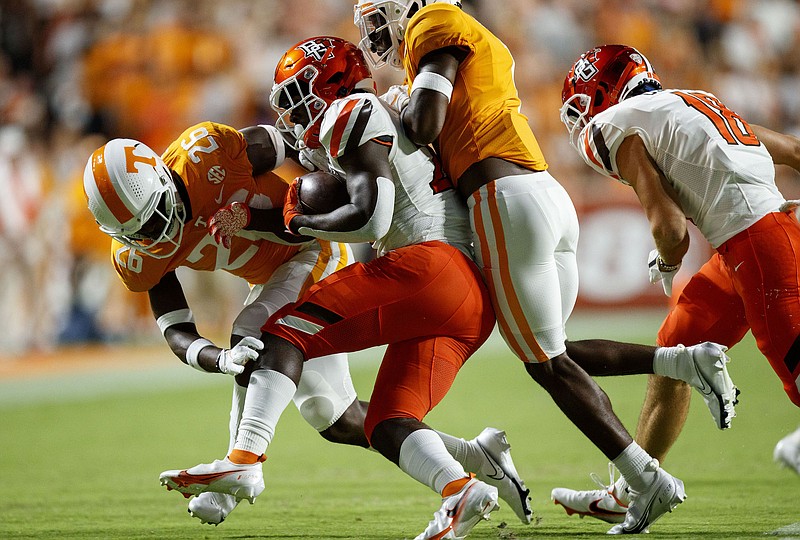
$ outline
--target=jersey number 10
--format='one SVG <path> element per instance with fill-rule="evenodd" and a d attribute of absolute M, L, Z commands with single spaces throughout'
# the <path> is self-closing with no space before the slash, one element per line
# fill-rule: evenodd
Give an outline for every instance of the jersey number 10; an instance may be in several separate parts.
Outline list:
<path fill-rule="evenodd" d="M 724 139 L 731 145 L 759 146 L 760 142 L 748 124 L 736 113 L 725 106 L 720 100 L 713 96 L 704 93 L 676 91 L 675 94 L 682 98 L 686 105 L 693 108 L 708 118 L 714 125 Z"/>

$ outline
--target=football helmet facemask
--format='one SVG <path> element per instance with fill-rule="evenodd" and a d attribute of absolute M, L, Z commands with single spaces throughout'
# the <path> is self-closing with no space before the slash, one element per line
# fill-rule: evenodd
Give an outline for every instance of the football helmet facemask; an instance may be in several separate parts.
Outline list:
<path fill-rule="evenodd" d="M 279 61 L 275 73 L 275 82 L 270 95 L 270 104 L 279 115 L 274 125 L 282 134 L 287 143 L 296 150 L 320 148 L 321 144 L 319 140 L 320 128 L 324 113 L 332 102 L 359 90 L 376 93 L 376 86 L 363 54 L 356 45 L 336 37 L 321 36 L 304 40 L 289 49 Z"/>
<path fill-rule="evenodd" d="M 408 21 L 422 8 L 428 5 L 436 3 L 445 3 L 461 7 L 461 2 L 457 0 L 358 0 L 354 8 L 354 22 L 360 31 L 361 37 L 359 46 L 374 69 L 387 65 L 399 70 L 403 69 L 402 58 L 400 47 Z"/>
<path fill-rule="evenodd" d="M 185 217 L 184 205 L 180 201 L 169 168 L 155 152 L 143 143 L 130 139 L 114 139 L 98 149 L 90 156 L 84 171 L 83 184 L 88 206 L 99 226 L 100 230 L 125 245 L 155 258 L 171 257 L 177 250 L 182 239 Z"/>
<path fill-rule="evenodd" d="M 623 45 L 603 45 L 592 49 L 581 55 L 569 71 L 565 79 L 562 92 L 562 106 L 560 110 L 560 118 L 567 128 L 571 143 L 575 146 L 582 130 L 594 116 L 629 97 L 648 91 L 658 90 L 662 88 L 660 81 L 647 58 L 634 48 Z"/>

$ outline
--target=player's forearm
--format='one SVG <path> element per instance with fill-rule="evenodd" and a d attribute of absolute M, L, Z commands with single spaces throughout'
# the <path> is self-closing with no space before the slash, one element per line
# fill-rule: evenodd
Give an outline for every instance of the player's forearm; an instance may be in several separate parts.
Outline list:
<path fill-rule="evenodd" d="M 771 156 L 775 164 L 786 165 L 800 171 L 800 140 L 796 137 L 779 133 L 757 125 L 751 125 L 759 140 L 764 144 Z"/>
<path fill-rule="evenodd" d="M 293 218 L 292 225 L 297 227 L 298 232 L 316 237 L 324 240 L 349 243 L 358 243 L 373 242 L 386 235 L 391 225 L 393 215 L 395 191 L 393 182 L 387 178 L 379 176 L 376 180 L 377 192 L 375 203 L 371 210 L 367 210 L 367 206 L 356 203 L 343 206 L 328 214 L 316 215 L 299 215 Z"/>
<path fill-rule="evenodd" d="M 250 207 L 250 221 L 244 229 L 256 232 L 262 232 L 269 233 L 274 235 L 284 242 L 294 244 L 307 242 L 313 240 L 313 237 L 292 234 L 286 230 L 284 222 L 281 208 L 265 209 L 258 209 Z"/>
<path fill-rule="evenodd" d="M 664 263 L 668 265 L 677 265 L 682 261 L 689 248 L 690 240 L 685 224 L 685 218 L 682 217 L 682 223 L 652 227 L 651 231 L 655 242 L 656 247 Z"/>
<path fill-rule="evenodd" d="M 194 324 L 184 324 L 165 328 L 164 337 L 171 350 L 183 363 L 200 370 L 212 373 L 218 373 L 217 360 L 221 349 L 208 340 L 199 335 Z"/>

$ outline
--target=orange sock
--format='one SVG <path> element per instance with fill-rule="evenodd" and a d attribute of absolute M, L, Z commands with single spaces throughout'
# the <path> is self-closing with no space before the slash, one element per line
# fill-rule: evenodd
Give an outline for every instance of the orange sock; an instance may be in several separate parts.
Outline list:
<path fill-rule="evenodd" d="M 446 485 L 442 491 L 442 496 L 443 498 L 451 496 L 459 491 L 470 481 L 472 477 L 468 477 L 452 481 Z"/>
<path fill-rule="evenodd" d="M 227 458 L 231 461 L 236 464 L 253 464 L 260 461 L 261 462 L 265 461 L 266 458 L 263 454 L 260 456 L 254 453 L 247 451 L 233 449 Z"/>

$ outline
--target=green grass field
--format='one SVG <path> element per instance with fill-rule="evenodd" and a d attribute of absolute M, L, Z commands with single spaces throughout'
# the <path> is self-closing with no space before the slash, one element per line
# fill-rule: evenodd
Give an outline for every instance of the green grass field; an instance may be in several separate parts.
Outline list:
<path fill-rule="evenodd" d="M 362 538 L 389 539 L 412 538 L 422 530 L 439 504 L 438 498 L 374 452 L 328 444 L 306 425 L 293 407 L 284 414 L 264 468 L 267 488 L 253 507 L 244 502 L 224 524 L 211 528 L 188 516 L 185 498 L 158 485 L 158 472 L 221 458 L 226 447 L 230 380 L 221 376 L 205 376 L 179 365 L 164 346 L 158 349 L 163 367 L 133 370 L 135 351 L 127 348 L 109 355 L 108 369 L 82 374 L 0 380 L 0 538 L 224 538 Z M 653 526 L 651 538 L 800 538 L 798 508 L 800 478 L 772 464 L 774 442 L 800 424 L 800 417 L 749 337 L 732 351 L 731 373 L 743 393 L 732 430 L 717 432 L 699 396 L 695 397 L 687 426 L 665 467 L 686 482 L 688 500 Z M 548 499 L 552 487 L 592 488 L 588 472 L 606 473 L 606 460 L 561 414 L 495 335 L 463 370 L 450 394 L 428 419 L 433 426 L 470 439 L 487 424 L 507 430 L 514 458 L 532 493 L 536 524 L 522 527 L 506 507 L 475 527 L 470 539 L 577 538 L 605 534 L 607 524 L 568 516 Z M 623 421 L 633 430 L 644 393 L 645 376 L 599 379 Z M 570 338 L 609 336 L 650 343 L 657 321 L 631 323 L 636 317 L 594 321 L 571 330 Z M 361 396 L 368 399 L 380 349 L 353 355 L 352 375 Z"/>

